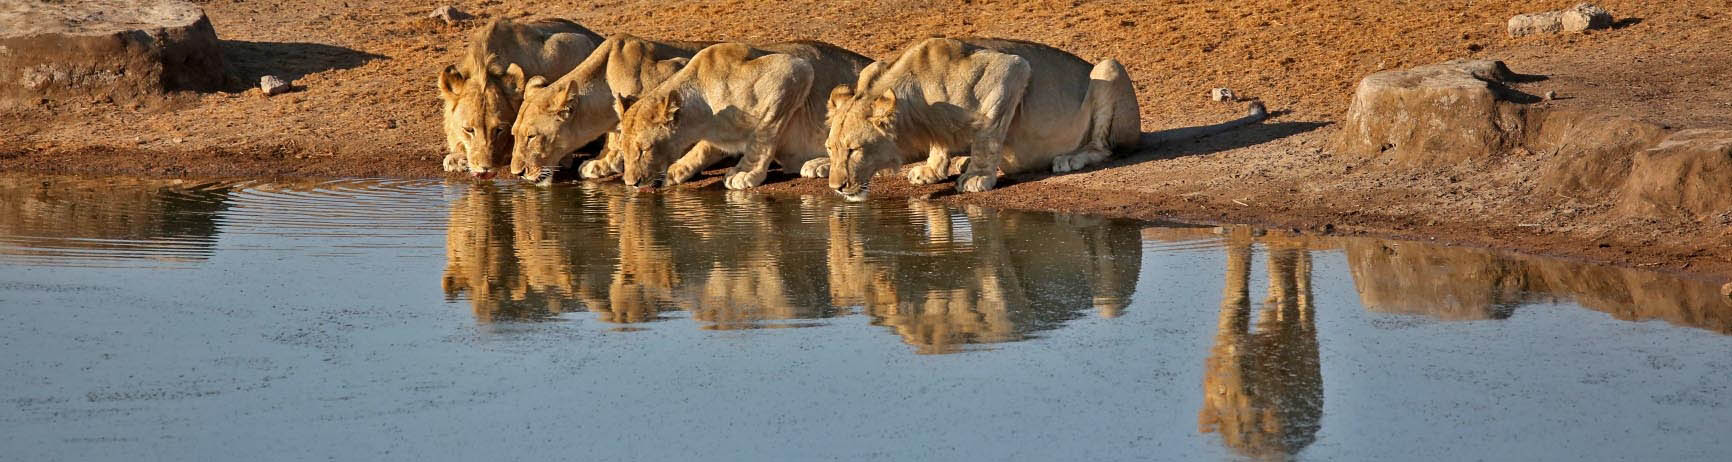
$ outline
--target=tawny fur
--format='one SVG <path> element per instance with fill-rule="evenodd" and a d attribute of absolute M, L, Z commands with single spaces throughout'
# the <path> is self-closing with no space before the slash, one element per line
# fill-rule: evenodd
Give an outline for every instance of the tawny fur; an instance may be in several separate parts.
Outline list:
<path fill-rule="evenodd" d="M 711 43 L 706 42 L 652 41 L 625 34 L 614 34 L 602 43 L 595 52 L 572 70 L 550 83 L 535 77 L 526 82 L 524 102 L 512 127 L 514 139 L 510 173 L 531 180 L 544 179 L 543 169 L 565 164 L 573 151 L 617 130 L 620 116 L 616 104 L 619 98 L 636 99 L 682 68 L 691 57 Z M 610 135 L 598 157 L 583 164 L 582 173 L 583 178 L 597 178 L 617 173 L 623 168 L 615 137 Z"/>
<path fill-rule="evenodd" d="M 820 42 L 800 41 L 757 46 L 734 43 L 716 44 L 698 53 L 687 66 L 628 108 L 622 117 L 620 149 L 625 159 L 622 180 L 629 185 L 646 184 L 664 176 L 668 184 L 683 182 L 722 158 L 737 154 L 742 158 L 723 182 L 729 189 L 745 189 L 761 184 L 773 162 L 785 170 L 799 170 L 803 176 L 822 176 L 826 169 L 819 165 L 826 162 L 824 147 L 827 88 L 853 81 L 870 60 L 850 51 Z"/>
<path fill-rule="evenodd" d="M 511 151 L 510 128 L 522 99 L 521 88 L 522 78 L 536 76 L 555 78 L 568 72 L 590 54 L 603 38 L 574 22 L 562 20 L 545 20 L 521 23 L 501 19 L 492 22 L 473 33 L 461 61 L 442 70 L 436 81 L 443 104 L 443 122 L 448 148 L 443 164 L 446 171 L 466 170 L 479 174 L 489 173 L 506 162 Z"/>
<path fill-rule="evenodd" d="M 872 174 L 910 162 L 926 160 L 908 172 L 910 182 L 929 185 L 958 175 L 957 190 L 973 193 L 994 188 L 999 171 L 1009 174 L 1040 171 L 1071 172 L 1140 146 L 1141 126 L 1135 91 L 1122 65 L 1111 59 L 1093 65 L 1065 51 L 1036 43 L 997 39 L 934 39 L 921 40 L 890 63 L 874 63 L 852 87 L 840 86 L 831 91 L 828 149 L 831 187 L 851 199 L 864 198 Z M 1262 120 L 1259 110 L 1238 125 Z"/>

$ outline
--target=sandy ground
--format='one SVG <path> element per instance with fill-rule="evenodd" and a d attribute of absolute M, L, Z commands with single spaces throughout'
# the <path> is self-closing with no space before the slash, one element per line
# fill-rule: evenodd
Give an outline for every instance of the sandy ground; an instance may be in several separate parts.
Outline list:
<path fill-rule="evenodd" d="M 639 0 L 530 2 L 486 0 L 454 3 L 483 17 L 570 17 L 602 33 L 628 32 L 652 38 L 759 41 L 816 38 L 885 60 L 914 40 L 932 36 L 993 36 L 1033 40 L 1065 48 L 1089 60 L 1117 58 L 1136 79 L 1145 132 L 1212 123 L 1241 115 L 1243 105 L 1209 102 L 1206 90 L 1220 85 L 1263 101 L 1280 114 L 1265 125 L 1207 140 L 1157 147 L 1079 174 L 1011 179 L 1000 191 L 966 196 L 948 195 L 947 185 L 913 189 L 905 184 L 874 188 L 881 195 L 935 195 L 939 200 L 1148 218 L 1243 222 L 1329 233 L 1365 233 L 1524 251 L 1717 277 L 1732 277 L 1732 214 L 1699 221 L 1630 218 L 1611 215 L 1609 198 L 1536 196 L 1537 159 L 1504 157 L 1428 171 L 1395 170 L 1334 156 L 1326 149 L 1358 79 L 1371 72 L 1467 57 L 1504 59 L 1518 72 L 1551 76 L 1524 91 L 1558 91 L 1557 107 L 1614 112 L 1679 128 L 1732 126 L 1732 50 L 1722 45 L 1732 32 L 1726 1 L 1599 2 L 1621 20 L 1617 28 L 1588 34 L 1507 38 L 1503 22 L 1513 14 L 1570 3 L 1414 1 L 1369 6 L 1363 2 L 1267 0 L 1220 2 L 1060 1 L 718 1 L 675 4 Z M 447 26 L 423 18 L 437 3 L 417 1 L 284 0 L 275 2 L 204 0 L 238 82 L 251 83 L 266 73 L 293 78 L 300 91 L 269 98 L 238 83 L 230 92 L 179 96 L 159 107 L 123 107 L 99 101 L 63 101 L 0 114 L 0 170 L 188 176 L 438 176 L 442 145 L 434 74 L 456 59 L 470 24 Z M 818 182 L 783 179 L 764 192 L 824 192 Z M 711 180 L 686 187 L 720 188 Z"/>

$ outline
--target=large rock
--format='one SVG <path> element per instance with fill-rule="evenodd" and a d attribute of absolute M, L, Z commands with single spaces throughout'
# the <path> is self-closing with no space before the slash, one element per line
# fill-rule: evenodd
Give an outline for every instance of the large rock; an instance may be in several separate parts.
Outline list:
<path fill-rule="evenodd" d="M 1523 115 L 1520 107 L 1506 101 L 1504 84 L 1516 77 L 1501 61 L 1471 61 L 1455 61 L 1403 70 L 1383 71 L 1367 76 L 1359 83 L 1335 147 L 1338 153 L 1371 158 L 1386 157 L 1398 164 L 1419 165 L 1447 164 L 1504 151 L 1515 145 L 1521 130 Z"/>
<path fill-rule="evenodd" d="M 1653 147 L 1635 154 L 1628 179 L 1625 183 L 1620 205 L 1623 211 L 1634 214 L 1650 214 L 1702 218 L 1732 213 L 1732 130 L 1693 129 L 1677 132 Z"/>
<path fill-rule="evenodd" d="M 184 0 L 0 0 L 0 105 L 33 104 L 43 99 L 71 98 L 136 100 L 179 90 L 212 91 L 224 85 L 223 61 L 214 29 L 200 8 Z"/>

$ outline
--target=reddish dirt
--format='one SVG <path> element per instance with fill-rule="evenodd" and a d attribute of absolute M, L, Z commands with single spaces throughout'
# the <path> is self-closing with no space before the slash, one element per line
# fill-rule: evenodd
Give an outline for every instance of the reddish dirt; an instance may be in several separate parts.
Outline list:
<path fill-rule="evenodd" d="M 1725 278 L 1732 276 L 1732 214 L 1698 221 L 1624 217 L 1611 212 L 1611 198 L 1538 195 L 1539 158 L 1513 155 L 1428 170 L 1394 169 L 1332 155 L 1326 149 L 1358 79 L 1372 72 L 1467 57 L 1503 59 L 1517 72 L 1551 77 L 1519 88 L 1531 94 L 1559 93 L 1551 107 L 1610 112 L 1680 128 L 1732 127 L 1732 21 L 1724 0 L 1596 1 L 1622 22 L 1612 30 L 1510 39 L 1503 30 L 1508 16 L 1541 8 L 1566 8 L 1574 2 L 1420 0 L 1374 6 L 1348 0 L 1140 1 L 901 0 L 756 2 L 741 0 L 675 4 L 643 0 L 535 1 L 464 0 L 453 4 L 483 18 L 565 16 L 602 33 L 627 32 L 653 38 L 760 41 L 819 38 L 883 60 L 917 39 L 932 36 L 990 36 L 1027 39 L 1066 48 L 1089 60 L 1117 58 L 1135 78 L 1146 132 L 1211 123 L 1242 115 L 1243 105 L 1209 102 L 1207 89 L 1227 86 L 1280 112 L 1269 123 L 1219 137 L 1148 149 L 1083 173 L 1011 179 L 997 192 L 958 196 L 943 185 L 916 188 L 894 178 L 873 189 L 879 196 L 931 195 L 942 201 L 1147 218 L 1246 223 L 1338 233 L 1362 233 L 1507 249 Z M 449 27 L 423 18 L 439 4 L 419 1 L 280 0 L 275 2 L 200 0 L 219 33 L 234 76 L 251 85 L 264 73 L 290 77 L 301 90 L 267 99 L 256 88 L 181 97 L 153 107 L 70 100 L 0 114 L 0 169 L 10 171 L 197 176 L 438 176 L 442 148 L 435 71 L 456 60 L 464 37 L 480 21 Z M 782 178 L 764 193 L 827 193 L 819 182 Z M 686 187 L 718 188 L 713 179 Z"/>

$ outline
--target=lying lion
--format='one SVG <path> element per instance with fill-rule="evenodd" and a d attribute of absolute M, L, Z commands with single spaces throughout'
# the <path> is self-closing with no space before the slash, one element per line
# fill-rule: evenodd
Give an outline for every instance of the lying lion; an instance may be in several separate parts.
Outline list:
<path fill-rule="evenodd" d="M 716 44 L 698 53 L 687 66 L 632 105 L 622 115 L 620 148 L 625 161 L 621 180 L 631 186 L 682 183 L 715 162 L 734 153 L 744 155 L 723 182 L 729 189 L 746 189 L 763 183 L 772 161 L 785 170 L 798 169 L 803 177 L 823 176 L 827 170 L 824 146 L 826 108 L 823 90 L 852 81 L 871 60 L 849 51 L 823 42 L 797 41 L 755 47 L 737 43 Z"/>
<path fill-rule="evenodd" d="M 618 127 L 620 112 L 616 106 L 619 98 L 638 98 L 679 70 L 699 50 L 710 44 L 705 42 L 651 41 L 624 34 L 615 34 L 604 41 L 597 50 L 570 72 L 550 83 L 541 77 L 531 77 L 524 84 L 524 102 L 512 127 L 514 139 L 510 168 L 512 174 L 534 182 L 548 181 L 559 166 L 570 160 L 568 155 Z M 614 137 L 610 136 L 598 159 L 584 162 L 581 173 L 584 178 L 598 178 L 620 172 L 623 159 L 618 153 Z"/>
<path fill-rule="evenodd" d="M 863 72 L 854 87 L 837 86 L 830 95 L 829 135 L 824 145 L 829 154 L 829 185 L 852 201 L 865 198 L 872 174 L 923 158 L 927 161 L 909 171 L 907 179 L 916 184 L 932 184 L 958 174 L 957 190 L 974 193 L 991 189 L 1000 170 L 1008 174 L 1038 171 L 1071 172 L 1108 158 L 1113 152 L 1138 148 L 1141 133 L 1138 105 L 1129 76 L 1117 61 L 1109 59 L 1093 65 L 1065 51 L 1035 43 L 1000 39 L 934 39 L 919 41 L 892 63 L 875 63 Z M 1253 123 L 1267 117 L 1259 105 L 1250 116 L 1191 134 L 1202 136 Z"/>
<path fill-rule="evenodd" d="M 473 35 L 459 64 L 448 66 L 440 72 L 437 85 L 443 102 L 443 116 L 448 148 L 443 164 L 446 171 L 468 171 L 478 176 L 491 177 L 496 166 L 504 164 L 511 151 L 510 125 L 515 119 L 522 97 L 520 89 L 513 87 L 506 77 L 512 66 L 522 75 L 553 77 L 565 74 L 590 54 L 601 40 L 599 35 L 573 22 L 556 19 L 522 23 L 501 19 L 489 23 Z"/>

